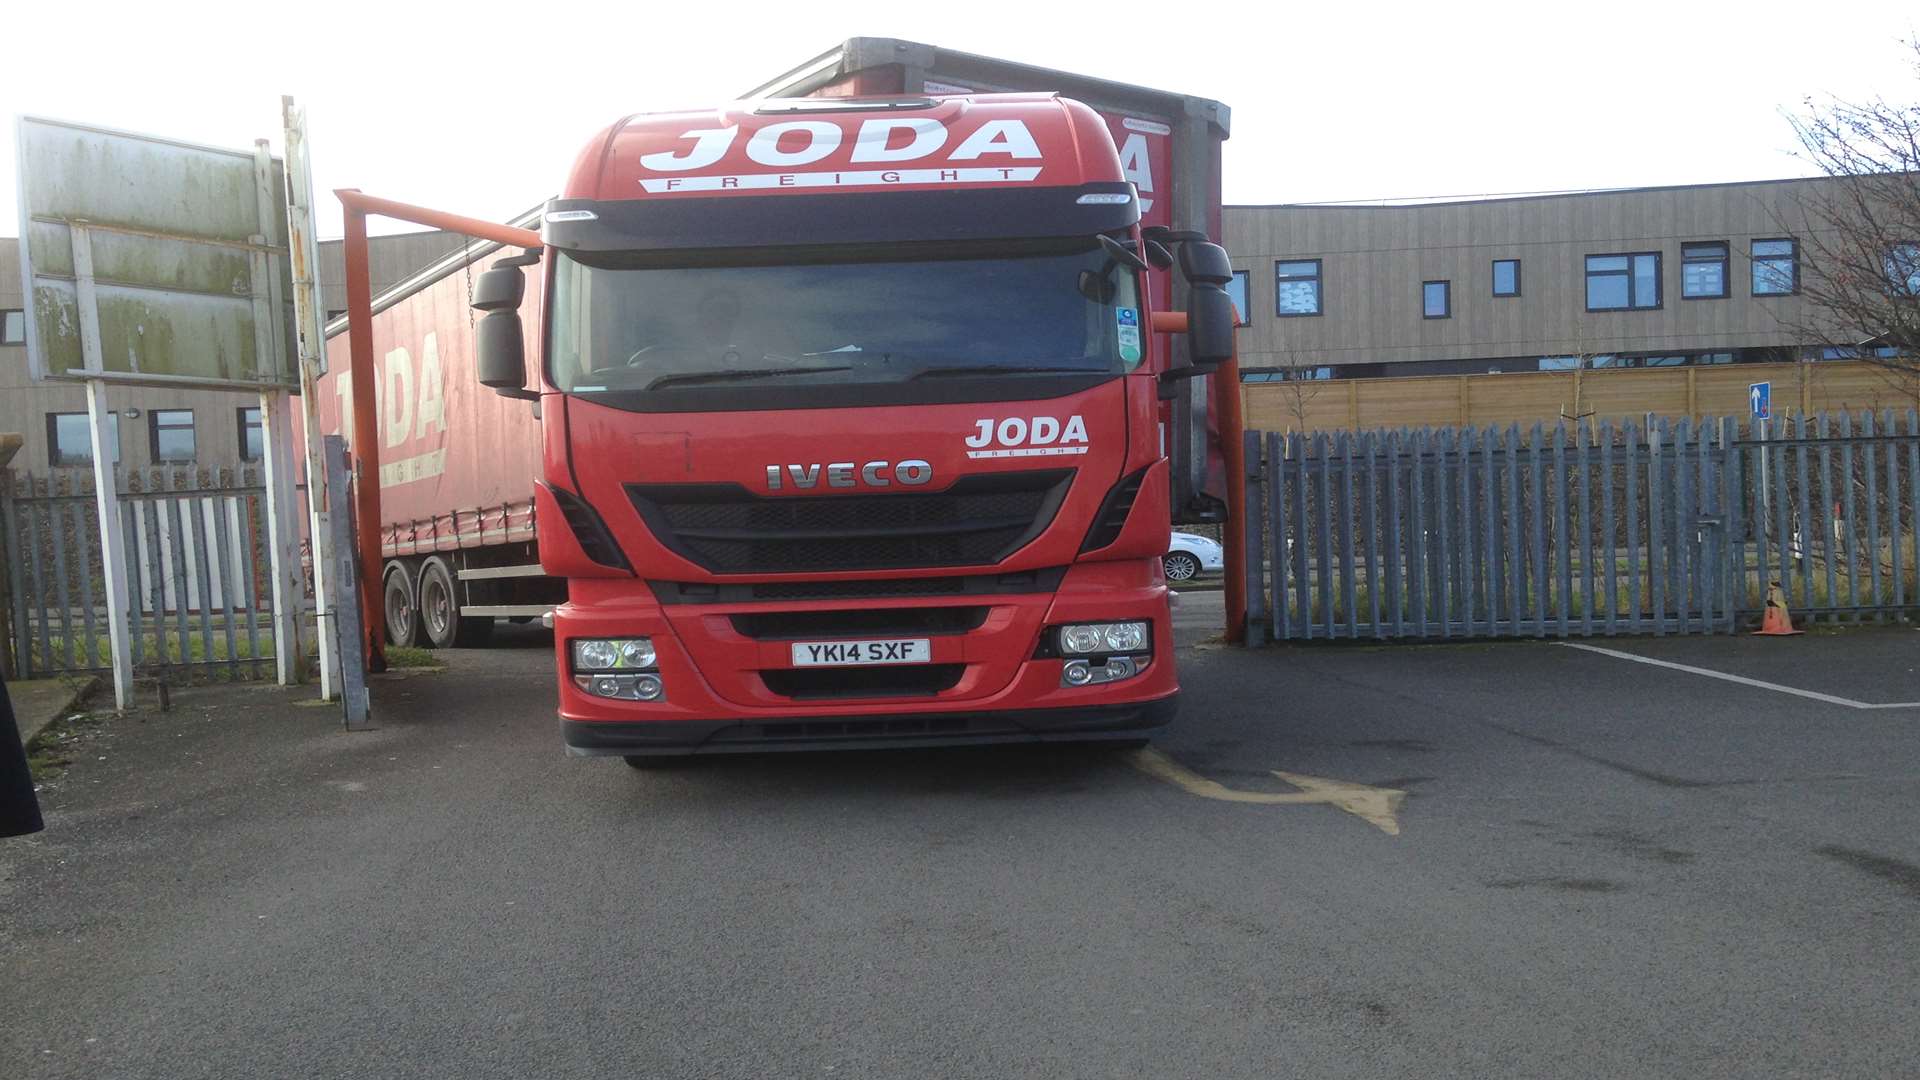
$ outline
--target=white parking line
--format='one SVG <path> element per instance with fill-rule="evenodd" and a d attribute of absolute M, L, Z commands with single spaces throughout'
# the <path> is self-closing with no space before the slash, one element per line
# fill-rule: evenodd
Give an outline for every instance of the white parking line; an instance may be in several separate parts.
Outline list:
<path fill-rule="evenodd" d="M 1920 701 L 1888 703 L 1869 703 L 1713 670 L 1575 642 L 1556 642 L 1566 647 L 1712 678 L 1856 709 L 1874 710 L 1879 709 L 1920 708 Z"/>

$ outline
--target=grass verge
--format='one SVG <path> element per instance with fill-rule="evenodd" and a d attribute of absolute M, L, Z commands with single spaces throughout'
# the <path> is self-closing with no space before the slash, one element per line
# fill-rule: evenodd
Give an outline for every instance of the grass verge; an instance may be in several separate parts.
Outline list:
<path fill-rule="evenodd" d="M 422 647 L 388 645 L 384 651 L 389 668 L 432 668 L 441 666 L 433 651 Z"/>

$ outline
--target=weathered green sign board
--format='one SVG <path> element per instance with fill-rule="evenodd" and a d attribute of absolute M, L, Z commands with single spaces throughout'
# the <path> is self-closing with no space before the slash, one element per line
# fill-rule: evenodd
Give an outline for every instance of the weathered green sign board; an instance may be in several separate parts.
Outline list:
<path fill-rule="evenodd" d="M 238 389 L 297 388 L 283 166 L 262 148 L 252 152 L 210 148 L 149 136 L 30 117 L 18 121 L 22 272 L 28 298 L 27 340 L 30 370 L 36 379 L 109 381 Z"/>

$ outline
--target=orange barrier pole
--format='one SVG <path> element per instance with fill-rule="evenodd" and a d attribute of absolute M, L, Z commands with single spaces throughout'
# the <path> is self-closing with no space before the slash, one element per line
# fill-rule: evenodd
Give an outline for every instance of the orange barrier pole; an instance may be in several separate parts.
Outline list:
<path fill-rule="evenodd" d="M 1210 376 L 1221 391 L 1219 424 L 1227 481 L 1228 520 L 1223 539 L 1226 580 L 1224 584 L 1226 639 L 1232 644 L 1244 644 L 1247 603 L 1245 574 L 1247 553 L 1246 548 L 1244 430 L 1238 366 L 1236 337 L 1236 352 Z M 1185 333 L 1190 325 L 1186 313 L 1155 311 L 1151 317 L 1151 328 L 1156 333 Z"/>
<path fill-rule="evenodd" d="M 1226 638 L 1229 643 L 1244 645 L 1246 640 L 1247 590 L 1247 512 L 1244 426 L 1237 346 L 1232 356 L 1213 373 L 1219 404 L 1219 428 L 1226 473 L 1228 520 L 1223 531 L 1225 574 L 1224 593 Z"/>
<path fill-rule="evenodd" d="M 354 468 L 354 513 L 361 578 L 361 593 L 368 671 L 385 672 L 384 639 L 383 521 L 379 480 L 380 454 L 371 327 L 371 291 L 366 217 L 373 213 L 516 247 L 537 248 L 544 244 L 538 232 L 367 195 L 355 189 L 335 189 L 343 206 L 345 230 L 344 248 L 353 421 L 351 434 Z"/>
<path fill-rule="evenodd" d="M 369 251 L 365 212 L 344 198 L 344 256 L 348 317 L 352 411 L 351 446 L 353 457 L 353 490 L 356 534 L 361 578 L 362 629 L 366 636 L 367 671 L 374 673 L 385 671 L 384 636 L 382 521 L 380 484 L 380 447 L 377 432 L 375 372 L 372 353 Z"/>

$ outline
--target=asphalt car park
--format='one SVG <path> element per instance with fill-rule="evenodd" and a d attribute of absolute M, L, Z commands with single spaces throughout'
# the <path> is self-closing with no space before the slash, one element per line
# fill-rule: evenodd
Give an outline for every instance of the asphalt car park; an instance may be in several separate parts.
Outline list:
<path fill-rule="evenodd" d="M 446 653 L 446 670 L 378 683 L 379 731 L 351 735 L 286 690 L 224 686 L 176 693 L 174 710 L 110 721 L 74 745 L 71 768 L 47 790 L 49 832 L 0 846 L 0 964 L 9 990 L 0 1027 L 0 1073 L 9 1076 L 1276 1076 L 1897 1076 L 1919 1057 L 1920 853 L 1914 810 L 1919 754 L 1920 634 L 1900 627 L 1783 639 L 1685 638 L 1479 644 L 1232 649 L 1216 643 L 1218 594 L 1185 594 L 1175 615 L 1185 696 L 1180 717 L 1145 753 L 1050 747 L 718 759 L 656 774 L 561 755 L 551 716 L 551 642 L 536 627 L 514 628 L 502 649 Z"/>

